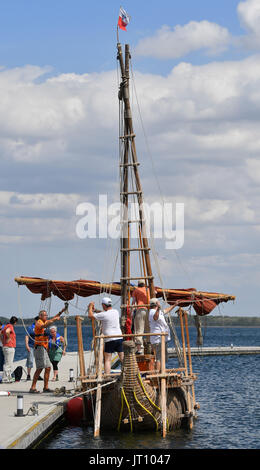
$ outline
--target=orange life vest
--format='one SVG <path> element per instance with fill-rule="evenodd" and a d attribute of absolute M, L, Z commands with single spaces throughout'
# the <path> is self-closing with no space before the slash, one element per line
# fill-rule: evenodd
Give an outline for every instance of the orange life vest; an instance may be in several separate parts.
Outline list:
<path fill-rule="evenodd" d="M 35 342 L 34 347 L 39 346 L 44 346 L 47 350 L 48 348 L 48 335 L 45 335 L 45 329 L 43 320 L 39 319 L 35 324 Z"/>

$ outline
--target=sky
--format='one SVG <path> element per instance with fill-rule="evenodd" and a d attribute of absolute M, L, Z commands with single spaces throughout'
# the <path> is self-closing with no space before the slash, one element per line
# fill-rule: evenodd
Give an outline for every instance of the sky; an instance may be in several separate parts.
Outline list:
<path fill-rule="evenodd" d="M 136 144 L 145 199 L 149 203 L 160 201 L 184 204 L 184 245 L 176 250 L 166 249 L 162 239 L 155 240 L 153 265 L 156 285 L 171 288 L 192 288 L 235 295 L 236 301 L 222 305 L 213 312 L 217 315 L 259 316 L 258 296 L 260 280 L 260 257 L 259 246 L 260 224 L 260 142 L 259 135 L 260 111 L 260 0 L 224 0 L 140 1 L 131 0 L 121 4 L 132 18 L 126 30 L 119 33 L 120 42 L 130 44 L 133 72 L 132 98 Z M 1 316 L 35 316 L 42 305 L 39 296 L 32 294 L 24 287 L 17 288 L 14 278 L 20 275 L 62 280 L 87 279 L 109 282 L 120 278 L 118 267 L 114 268 L 119 240 L 92 238 L 80 239 L 77 234 L 78 205 L 87 202 L 97 207 L 100 194 L 107 195 L 109 204 L 118 200 L 118 69 L 116 45 L 116 29 L 120 4 L 114 0 L 94 2 L 79 0 L 1 0 L 0 33 L 0 274 Z M 70 306 L 70 314 L 84 314 L 89 299 L 75 299 Z M 63 306 L 61 300 L 53 299 L 49 306 L 52 315 Z"/>

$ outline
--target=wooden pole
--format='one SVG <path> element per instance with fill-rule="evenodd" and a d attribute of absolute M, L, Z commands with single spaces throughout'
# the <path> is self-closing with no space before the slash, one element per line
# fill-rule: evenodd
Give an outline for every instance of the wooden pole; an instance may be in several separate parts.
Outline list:
<path fill-rule="evenodd" d="M 181 332 L 182 339 L 183 353 L 184 365 L 185 371 L 185 375 L 188 376 L 187 363 L 186 349 L 185 338 L 184 332 L 183 317 L 182 309 L 180 307 L 178 312 L 180 320 Z"/>
<path fill-rule="evenodd" d="M 128 282 L 125 278 L 127 279 L 129 254 L 128 225 L 128 174 L 129 152 L 129 140 L 125 137 L 124 144 L 124 149 L 122 173 L 121 181 L 120 196 L 122 207 L 121 234 L 121 305 L 127 305 L 128 301 Z M 128 67 L 124 63 L 121 45 L 122 44 L 118 43 L 118 59 L 120 64 L 123 89 L 122 87 L 123 97 L 128 93 L 128 86 L 125 68 Z M 127 315 L 127 307 L 121 307 L 121 328 L 124 334 L 125 330 L 125 326 Z M 124 136 L 128 136 L 128 127 L 126 117 L 124 115 Z"/>
<path fill-rule="evenodd" d="M 183 353 L 185 372 L 185 376 L 188 377 L 188 370 L 187 361 L 186 350 L 185 337 L 183 319 L 183 311 L 180 307 L 179 312 L 180 324 L 181 328 L 181 332 L 183 347 Z M 188 410 L 187 410 L 190 414 L 191 408 L 189 388 L 187 385 L 187 404 Z"/>
<path fill-rule="evenodd" d="M 97 372 L 97 353 L 98 355 L 97 349 L 97 345 L 96 334 L 95 321 L 93 317 L 91 322 L 92 324 L 92 332 L 94 344 L 94 352 L 95 362 L 96 374 Z"/>
<path fill-rule="evenodd" d="M 185 326 L 186 330 L 187 345 L 189 362 L 189 372 L 191 377 L 193 373 L 192 368 L 192 362 L 190 344 L 189 334 L 188 323 L 188 316 L 186 311 L 184 311 Z M 195 394 L 194 385 L 193 383 L 191 387 L 192 389 L 193 407 L 194 409 L 195 401 Z"/>
<path fill-rule="evenodd" d="M 203 344 L 203 339 L 201 325 L 201 321 L 200 316 L 196 314 L 195 317 L 195 324 L 197 331 L 197 340 L 196 342 L 198 346 L 202 346 Z"/>
<path fill-rule="evenodd" d="M 67 348 L 68 343 L 67 334 L 67 317 L 65 316 L 63 317 L 64 327 L 64 339 L 65 345 Z"/>
<path fill-rule="evenodd" d="M 192 380 L 192 363 L 190 345 L 190 339 L 188 321 L 188 315 L 186 311 L 184 309 L 184 316 L 186 331 L 187 342 L 188 354 L 189 362 L 190 374 Z M 194 410 L 195 404 L 195 395 L 194 382 L 191 386 L 192 402 L 192 410 Z M 193 423 L 193 419 L 191 416 L 189 423 L 190 430 L 191 428 L 192 430 Z"/>
<path fill-rule="evenodd" d="M 141 183 L 138 171 L 138 162 L 134 138 L 134 131 L 130 104 L 129 89 L 129 63 L 130 53 L 128 44 L 125 45 L 125 64 L 124 64 L 121 45 L 120 43 L 117 44 L 118 52 L 118 57 L 121 69 L 122 83 L 122 97 L 124 101 L 125 111 L 125 127 L 126 135 L 131 136 L 130 140 L 131 142 L 131 152 L 133 164 L 133 168 L 135 179 L 136 189 L 139 208 L 140 225 L 143 242 L 143 246 L 145 249 L 145 259 L 147 274 L 149 277 L 148 281 L 149 285 L 150 297 L 155 297 L 155 292 L 149 250 L 148 242 L 145 223 L 145 215 L 143 205 L 143 199 Z M 125 171 L 128 171 L 128 162 L 124 167 Z M 126 144 L 128 145 L 129 140 L 127 137 Z M 122 298 L 122 304 L 126 304 Z"/>
<path fill-rule="evenodd" d="M 101 402 L 102 392 L 101 388 L 102 376 L 103 351 L 104 345 L 104 338 L 102 334 L 100 340 L 100 345 L 98 363 L 97 387 L 96 398 L 96 404 L 94 422 L 94 437 L 98 437 L 100 434 L 101 411 Z"/>
<path fill-rule="evenodd" d="M 167 429 L 167 410 L 166 389 L 166 381 L 165 374 L 166 368 L 165 347 L 165 335 L 161 335 L 161 372 L 162 376 L 161 381 L 161 403 L 162 425 L 162 435 L 164 439 L 166 437 Z"/>

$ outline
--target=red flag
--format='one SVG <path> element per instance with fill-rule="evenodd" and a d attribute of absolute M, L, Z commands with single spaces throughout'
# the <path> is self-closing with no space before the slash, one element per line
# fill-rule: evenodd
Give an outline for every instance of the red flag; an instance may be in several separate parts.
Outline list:
<path fill-rule="evenodd" d="M 126 31 L 126 27 L 129 23 L 130 21 L 130 17 L 122 7 L 120 7 L 120 9 L 118 23 L 119 28 L 125 31 Z"/>

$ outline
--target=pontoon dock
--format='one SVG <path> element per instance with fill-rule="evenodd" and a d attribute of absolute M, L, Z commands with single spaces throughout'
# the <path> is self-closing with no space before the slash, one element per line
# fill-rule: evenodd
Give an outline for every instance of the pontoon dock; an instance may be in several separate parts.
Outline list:
<path fill-rule="evenodd" d="M 229 345 L 231 346 L 219 347 L 191 347 L 191 356 L 206 356 L 227 355 L 256 354 L 260 354 L 260 346 L 239 346 Z M 169 357 L 175 357 L 177 356 L 174 348 L 169 348 L 168 351 Z"/>

